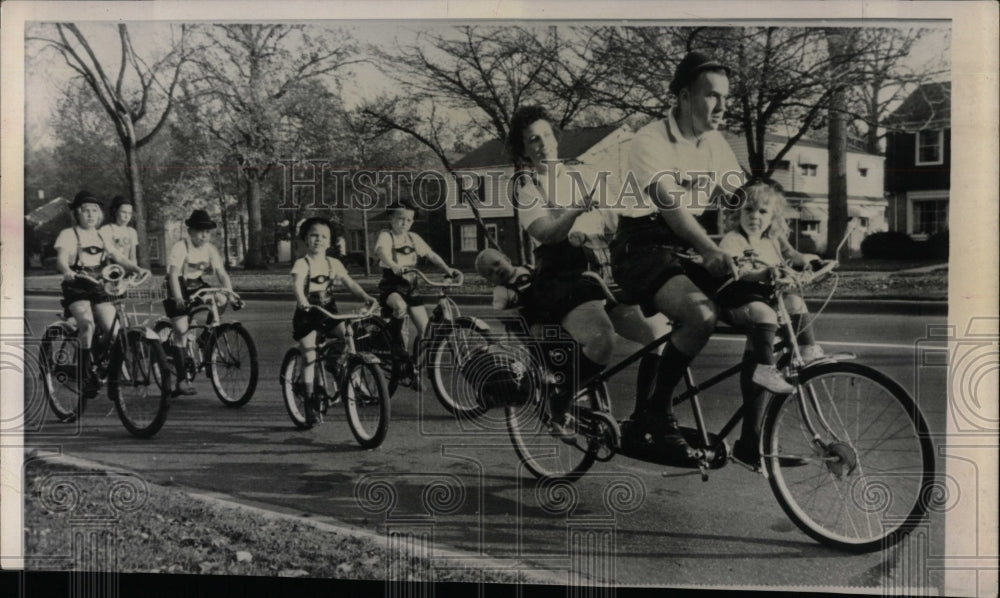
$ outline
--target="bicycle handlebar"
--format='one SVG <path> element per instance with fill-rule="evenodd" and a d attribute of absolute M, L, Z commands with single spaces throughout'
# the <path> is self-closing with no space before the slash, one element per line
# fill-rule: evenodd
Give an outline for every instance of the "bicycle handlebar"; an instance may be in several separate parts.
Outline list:
<path fill-rule="evenodd" d="M 803 287 L 813 283 L 839 266 L 839 262 L 835 260 L 814 260 L 807 266 L 813 269 L 799 272 L 786 265 L 781 264 L 777 265 L 769 264 L 760 260 L 752 250 L 748 250 L 742 257 L 733 256 L 733 262 L 737 269 L 716 291 L 720 291 L 741 278 L 739 266 L 749 266 L 753 268 L 761 268 L 770 270 L 775 284 L 784 287 Z M 675 252 L 674 255 L 681 259 L 696 263 L 701 263 L 701 255 L 683 252 Z"/>
<path fill-rule="evenodd" d="M 378 311 L 378 303 L 372 303 L 358 312 L 342 314 L 334 314 L 321 306 L 313 305 L 304 309 L 309 310 L 315 310 L 322 314 L 327 318 L 338 321 L 357 320 L 364 319 L 372 316 Z"/>
<path fill-rule="evenodd" d="M 440 288 L 457 287 L 462 285 L 464 281 L 464 274 L 460 272 L 458 274 L 455 278 L 457 282 L 436 282 L 431 280 L 421 271 L 415 268 L 403 268 L 401 273 L 406 274 L 413 273 L 418 275 L 427 285 Z M 445 278 L 451 278 L 450 276 L 446 275 Z"/>
<path fill-rule="evenodd" d="M 97 285 L 103 285 L 105 292 L 110 295 L 117 296 L 123 295 L 127 290 L 140 286 L 146 282 L 151 276 L 150 270 L 145 270 L 140 274 L 131 273 L 115 278 L 110 278 L 103 270 L 100 280 L 83 272 L 78 272 L 74 273 L 74 277 L 85 280 Z M 112 270 L 112 274 L 119 270 Z"/>
<path fill-rule="evenodd" d="M 242 309 L 244 303 L 240 297 L 236 292 L 229 289 L 218 287 L 204 287 L 190 294 L 190 300 L 201 298 L 207 301 L 215 302 L 215 297 L 204 297 L 208 295 L 222 294 L 228 298 L 232 299 L 233 306 L 235 310 Z"/>

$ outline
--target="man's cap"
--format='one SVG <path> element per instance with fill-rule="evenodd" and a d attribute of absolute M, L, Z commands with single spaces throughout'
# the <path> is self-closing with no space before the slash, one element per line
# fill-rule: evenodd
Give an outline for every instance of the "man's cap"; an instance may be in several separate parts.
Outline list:
<path fill-rule="evenodd" d="M 676 68 L 674 77 L 669 86 L 670 93 L 677 95 L 681 89 L 689 85 L 696 80 L 700 73 L 707 70 L 724 70 L 728 77 L 730 70 L 728 67 L 721 63 L 700 52 L 692 51 L 687 54 L 681 61 Z"/>

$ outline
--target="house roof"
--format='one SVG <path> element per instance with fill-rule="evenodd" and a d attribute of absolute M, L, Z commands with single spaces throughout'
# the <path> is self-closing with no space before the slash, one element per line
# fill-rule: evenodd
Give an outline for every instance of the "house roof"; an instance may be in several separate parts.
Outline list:
<path fill-rule="evenodd" d="M 745 136 L 741 133 L 722 131 L 724 137 L 733 150 L 741 166 L 748 169 L 749 163 L 749 153 L 747 149 Z M 809 138 L 803 137 L 798 140 L 793 147 L 810 147 L 828 150 L 828 142 L 826 138 Z M 783 147 L 789 137 L 775 134 L 765 134 L 765 144 L 771 144 Z M 847 150 L 852 153 L 861 153 L 871 155 L 865 148 L 858 144 L 848 141 Z"/>
<path fill-rule="evenodd" d="M 559 159 L 564 160 L 577 158 L 620 127 L 618 124 L 606 126 L 583 128 L 563 131 L 559 144 Z M 512 162 L 504 143 L 494 139 L 483 144 L 454 163 L 454 167 L 460 169 L 480 168 L 491 166 L 510 166 Z"/>
<path fill-rule="evenodd" d="M 901 105 L 885 120 L 884 124 L 888 126 L 892 125 L 901 128 L 921 127 L 934 123 L 950 124 L 950 102 L 951 92 L 950 81 L 928 83 L 921 85 L 905 99 Z"/>

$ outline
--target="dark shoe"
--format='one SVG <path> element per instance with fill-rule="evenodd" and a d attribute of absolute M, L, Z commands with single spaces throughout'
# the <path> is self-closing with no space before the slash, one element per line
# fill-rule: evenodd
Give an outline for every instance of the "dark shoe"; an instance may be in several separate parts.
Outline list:
<path fill-rule="evenodd" d="M 305 409 L 305 423 L 308 425 L 313 425 L 322 421 L 322 416 L 320 412 L 320 407 L 321 401 L 320 396 L 314 391 L 313 395 L 306 399 L 304 403 Z"/>
<path fill-rule="evenodd" d="M 756 470 L 761 469 L 761 460 L 760 455 L 756 441 L 752 442 L 739 439 L 734 444 L 732 454 L 733 459 Z"/>
<path fill-rule="evenodd" d="M 698 452 L 692 448 L 681 432 L 679 425 L 674 414 L 669 414 L 660 420 L 657 426 L 658 437 L 657 444 L 661 447 L 671 460 L 680 465 L 687 465 L 698 460 Z"/>
<path fill-rule="evenodd" d="M 191 396 L 197 394 L 197 390 L 196 390 L 191 382 L 186 379 L 182 379 L 178 381 L 175 391 L 175 395 L 180 395 Z"/>

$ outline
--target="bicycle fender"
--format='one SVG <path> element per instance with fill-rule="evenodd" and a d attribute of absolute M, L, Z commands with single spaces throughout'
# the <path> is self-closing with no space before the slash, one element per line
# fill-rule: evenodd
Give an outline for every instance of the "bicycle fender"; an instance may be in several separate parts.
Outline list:
<path fill-rule="evenodd" d="M 356 353 L 355 356 L 360 359 L 365 363 L 376 365 L 381 364 L 381 359 L 377 356 L 373 354 L 369 353 Z"/>
<path fill-rule="evenodd" d="M 141 332 L 145 338 L 157 342 L 161 341 L 160 337 L 151 326 L 142 326 L 140 327 L 133 327 L 129 329 L 130 332 L 135 331 Z"/>

